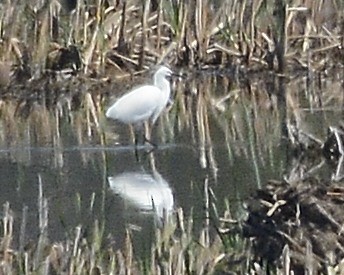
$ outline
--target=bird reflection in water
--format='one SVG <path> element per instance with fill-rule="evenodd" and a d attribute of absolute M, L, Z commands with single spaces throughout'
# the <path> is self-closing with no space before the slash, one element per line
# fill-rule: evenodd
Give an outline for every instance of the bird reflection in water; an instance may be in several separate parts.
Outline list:
<path fill-rule="evenodd" d="M 169 217 L 173 210 L 174 204 L 174 199 L 172 191 L 169 185 L 156 169 L 154 163 L 154 156 L 152 152 L 150 155 L 151 159 L 152 172 L 148 173 L 144 171 L 136 172 L 125 172 L 113 177 L 108 177 L 110 188 L 115 194 L 117 194 L 130 204 L 139 209 L 143 213 L 153 213 L 159 218 L 160 222 Z"/>

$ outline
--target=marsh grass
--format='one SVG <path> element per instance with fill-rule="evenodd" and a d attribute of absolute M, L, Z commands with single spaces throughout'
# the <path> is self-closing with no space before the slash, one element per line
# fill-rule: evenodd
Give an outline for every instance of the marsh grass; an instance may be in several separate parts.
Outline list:
<path fill-rule="evenodd" d="M 225 216 L 221 223 L 216 224 L 211 222 L 215 217 L 217 211 L 209 193 L 210 189 L 205 182 L 204 194 L 206 213 L 204 227 L 200 232 L 198 237 L 195 237 L 192 218 L 185 219 L 182 209 L 177 209 L 173 217 L 165 217 L 161 227 L 156 228 L 154 241 L 150 251 L 142 259 L 135 256 L 131 230 L 127 228 L 123 249 L 119 250 L 115 249 L 111 241 L 105 238 L 102 226 L 103 221 L 95 220 L 92 229 L 87 235 L 81 225 L 77 226 L 67 240 L 56 243 L 50 242 L 48 233 L 49 223 L 49 205 L 44 193 L 44 183 L 38 174 L 38 182 L 39 190 L 38 199 L 39 233 L 37 242 L 32 245 L 26 243 L 30 241 L 26 236 L 26 228 L 28 220 L 25 208 L 23 210 L 21 222 L 13 214 L 8 203 L 4 205 L 2 213 L 0 269 L 4 274 L 83 274 L 87 273 L 96 274 L 162 274 L 185 274 L 189 273 L 208 274 L 215 272 L 219 262 L 223 260 L 226 253 L 241 252 L 244 247 L 241 240 L 233 238 L 227 241 L 227 234 L 221 233 L 220 227 L 216 229 L 221 235 L 210 237 L 210 229 L 214 226 L 219 226 L 229 220 L 229 216 Z M 19 242 L 14 230 L 16 223 L 20 223 L 20 231 Z M 224 243 L 226 243 L 226 250 L 224 250 Z"/>
<path fill-rule="evenodd" d="M 17 77 L 16 81 L 22 79 L 38 78 L 51 70 L 71 69 L 74 73 L 81 72 L 91 76 L 121 74 L 150 67 L 154 64 L 162 62 L 174 65 L 204 68 L 211 66 L 233 67 L 241 65 L 251 69 L 263 68 L 272 69 L 282 73 L 294 69 L 323 70 L 324 66 L 337 66 L 337 60 L 344 60 L 341 49 L 343 45 L 343 2 L 338 0 L 324 1 L 218 1 L 157 1 L 120 1 L 115 3 L 108 1 L 94 1 L 91 5 L 81 0 L 72 11 L 64 1 L 35 1 L 28 3 L 17 3 L 11 0 L 0 5 L 1 36 L 0 59 L 5 64 L 12 65 Z"/>

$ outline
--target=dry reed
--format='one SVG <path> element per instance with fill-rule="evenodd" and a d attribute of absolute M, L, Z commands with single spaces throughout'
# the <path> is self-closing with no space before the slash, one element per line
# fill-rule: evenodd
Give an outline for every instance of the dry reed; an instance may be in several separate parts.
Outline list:
<path fill-rule="evenodd" d="M 196 66 L 203 69 L 212 66 L 232 67 L 242 65 L 250 69 L 260 68 L 273 69 L 280 73 L 296 69 L 321 70 L 326 66 L 336 66 L 338 60 L 343 60 L 343 2 L 338 0 L 324 1 L 262 1 L 195 1 L 146 1 L 144 5 L 139 1 L 95 1 L 94 5 L 80 1 L 73 10 L 63 1 L 37 1 L 18 4 L 11 0 L 0 5 L 1 37 L 0 60 L 15 67 L 17 79 L 27 79 L 40 77 L 43 73 L 52 70 L 70 69 L 76 72 L 82 71 L 88 75 L 100 75 L 114 71 L 121 74 L 125 72 L 149 67 L 153 64 L 160 62 L 183 66 Z"/>

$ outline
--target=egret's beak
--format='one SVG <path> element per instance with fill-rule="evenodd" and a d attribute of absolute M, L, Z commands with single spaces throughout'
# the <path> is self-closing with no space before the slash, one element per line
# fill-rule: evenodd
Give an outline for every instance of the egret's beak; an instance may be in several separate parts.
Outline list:
<path fill-rule="evenodd" d="M 186 79 L 186 76 L 184 74 L 174 73 L 174 71 L 171 75 L 171 78 L 177 78 Z"/>

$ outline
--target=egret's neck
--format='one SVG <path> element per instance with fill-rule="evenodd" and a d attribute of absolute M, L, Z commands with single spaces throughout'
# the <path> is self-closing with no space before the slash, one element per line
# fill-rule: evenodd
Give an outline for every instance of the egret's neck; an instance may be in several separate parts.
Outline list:
<path fill-rule="evenodd" d="M 160 89 L 166 97 L 169 97 L 170 93 L 170 82 L 164 77 L 160 77 L 158 76 L 154 78 L 154 85 Z"/>

